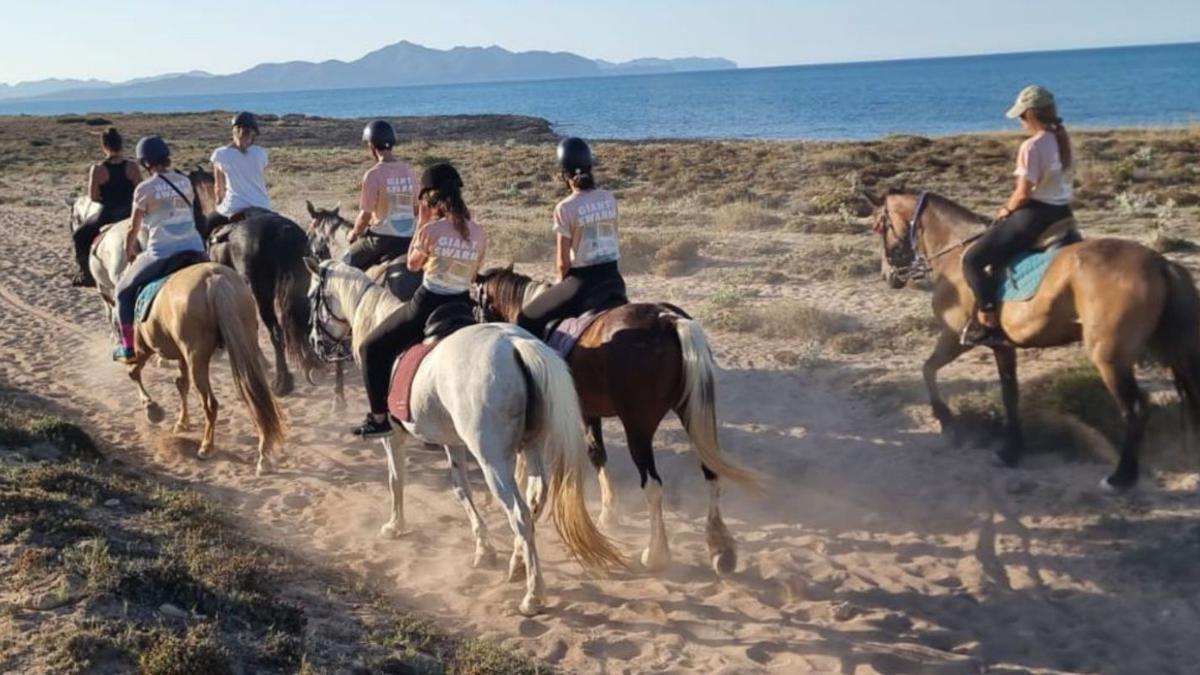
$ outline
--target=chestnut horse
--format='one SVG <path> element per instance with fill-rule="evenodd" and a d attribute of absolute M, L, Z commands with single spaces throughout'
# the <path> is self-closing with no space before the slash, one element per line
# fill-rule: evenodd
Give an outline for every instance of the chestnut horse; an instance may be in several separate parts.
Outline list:
<path fill-rule="evenodd" d="M 1119 490 L 1133 487 L 1139 478 L 1138 454 L 1146 423 L 1149 401 L 1135 378 L 1135 365 L 1147 355 L 1169 368 L 1190 421 L 1200 423 L 1200 296 L 1187 269 L 1135 242 L 1101 237 L 1065 246 L 1048 268 L 1036 294 L 1028 301 L 1001 304 L 1000 324 L 1012 345 L 992 348 L 998 368 L 1007 423 L 1006 441 L 996 457 L 1006 465 L 1016 465 L 1024 445 L 1018 410 L 1017 349 L 1055 347 L 1080 341 L 1121 411 L 1126 426 L 1117 469 L 1101 483 L 1105 488 Z M 945 198 L 931 193 L 891 192 L 875 203 L 874 228 L 882 243 L 883 265 L 891 286 L 901 288 L 912 278 L 929 272 L 933 283 L 932 309 L 943 329 L 923 370 L 933 412 L 945 432 L 953 432 L 953 415 L 937 390 L 937 371 L 971 348 L 960 344 L 959 336 L 976 304 L 962 272 L 964 251 L 982 232 L 988 220 Z"/>
<path fill-rule="evenodd" d="M 615 496 L 606 467 L 607 457 L 601 431 L 601 418 L 618 416 L 624 428 L 631 456 L 639 472 L 650 514 L 650 541 L 641 558 L 647 569 L 661 569 L 671 560 L 662 515 L 662 480 L 655 466 L 652 445 L 654 434 L 665 415 L 673 410 L 680 419 L 701 461 L 701 467 L 709 486 L 707 541 L 712 565 L 718 573 L 729 573 L 736 565 L 735 545 L 719 513 L 719 476 L 750 487 L 756 486 L 756 474 L 725 457 L 719 445 L 715 412 L 714 363 L 703 329 L 684 312 L 670 304 L 639 304 L 623 305 L 604 313 L 583 333 L 568 359 L 586 423 L 590 459 L 599 472 L 602 497 L 601 523 L 609 527 L 616 523 Z M 521 308 L 548 287 L 514 272 L 509 268 L 488 270 L 478 277 L 476 290 L 482 311 L 487 320 L 515 321 Z"/>
<path fill-rule="evenodd" d="M 170 276 L 159 292 L 146 319 L 135 325 L 135 360 L 129 367 L 129 375 L 137 387 L 147 419 L 155 424 L 165 416 L 160 406 L 152 400 L 141 380 L 142 369 L 153 354 L 178 363 L 179 372 L 176 382 L 181 402 L 180 415 L 174 429 L 177 434 L 189 429 L 188 400 L 189 382 L 195 385 L 204 409 L 206 424 L 198 455 L 203 459 L 213 450 L 218 406 L 209 378 L 210 361 L 218 346 L 223 346 L 228 356 L 237 392 L 251 415 L 259 435 L 257 472 L 260 476 L 270 470 L 272 449 L 283 441 L 284 433 L 280 410 L 268 384 L 263 365 L 264 360 L 257 343 L 257 325 L 254 300 L 247 285 L 233 269 L 214 263 L 201 263 L 184 268 Z"/>

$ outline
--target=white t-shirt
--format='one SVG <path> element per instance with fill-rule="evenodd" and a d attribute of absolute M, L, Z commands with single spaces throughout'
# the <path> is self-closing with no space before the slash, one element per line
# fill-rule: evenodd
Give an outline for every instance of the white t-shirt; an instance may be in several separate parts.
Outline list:
<path fill-rule="evenodd" d="M 193 210 L 189 202 L 194 199 L 192 187 L 187 177 L 172 172 L 151 176 L 143 181 L 134 189 L 133 208 L 143 213 L 143 225 L 148 231 L 148 250 L 158 257 L 165 257 L 186 250 L 204 251 L 203 243 L 195 227 Z"/>
<path fill-rule="evenodd" d="M 571 268 L 586 267 L 616 261 L 619 257 L 618 212 L 615 196 L 606 190 L 595 189 L 574 193 L 559 203 L 554 210 L 554 231 L 564 237 L 571 239 Z"/>
<path fill-rule="evenodd" d="M 250 207 L 256 207 L 271 210 L 271 203 L 265 182 L 264 171 L 268 164 L 268 152 L 259 145 L 251 145 L 244 153 L 230 144 L 217 149 L 210 158 L 213 165 L 219 167 L 226 177 L 226 190 L 224 198 L 216 208 L 219 213 L 226 216 L 232 216 Z"/>

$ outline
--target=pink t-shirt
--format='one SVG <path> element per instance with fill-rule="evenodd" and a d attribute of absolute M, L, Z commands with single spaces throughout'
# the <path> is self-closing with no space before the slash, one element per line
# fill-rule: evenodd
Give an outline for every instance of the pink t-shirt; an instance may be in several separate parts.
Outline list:
<path fill-rule="evenodd" d="M 1073 199 L 1072 175 L 1069 170 L 1064 170 L 1059 151 L 1057 139 L 1053 133 L 1042 131 L 1022 143 L 1018 155 L 1014 176 L 1024 176 L 1035 187 L 1030 198 L 1045 203 L 1059 205 L 1069 204 Z"/>
<path fill-rule="evenodd" d="M 385 236 L 412 237 L 415 229 L 413 206 L 417 195 L 415 174 L 409 164 L 400 161 L 378 163 L 366 172 L 363 178 L 360 196 L 360 209 L 372 213 L 371 232 Z"/>
<path fill-rule="evenodd" d="M 575 193 L 560 202 L 554 210 L 554 231 L 571 240 L 571 264 L 572 268 L 585 267 L 619 260 L 618 211 L 615 195 L 605 190 L 595 189 Z"/>
<path fill-rule="evenodd" d="M 455 294 L 468 291 L 482 263 L 487 247 L 487 237 L 482 227 L 473 221 L 468 222 L 469 239 L 464 239 L 451 221 L 444 218 L 422 227 L 413 242 L 412 248 L 426 255 L 423 285 L 430 290 L 442 294 Z"/>

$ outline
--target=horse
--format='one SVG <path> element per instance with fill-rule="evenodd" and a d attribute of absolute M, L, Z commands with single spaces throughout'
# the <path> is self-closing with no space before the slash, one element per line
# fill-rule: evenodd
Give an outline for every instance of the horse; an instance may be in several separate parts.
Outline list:
<path fill-rule="evenodd" d="M 309 285 L 308 272 L 303 262 L 309 248 L 303 229 L 293 221 L 279 214 L 263 210 L 253 211 L 214 242 L 207 231 L 207 217 L 216 211 L 214 175 L 198 166 L 187 174 L 193 186 L 198 229 L 208 244 L 210 259 L 234 268 L 246 279 L 253 293 L 260 317 L 269 334 L 275 357 L 275 378 L 272 386 L 277 395 L 290 394 L 294 388 L 294 378 L 288 367 L 288 361 L 303 371 L 309 383 L 314 384 L 312 373 L 318 362 L 307 340 L 310 318 L 305 294 Z"/>
<path fill-rule="evenodd" d="M 666 303 L 648 304 L 625 304 L 604 313 L 586 329 L 568 358 L 588 432 L 589 456 L 599 474 L 602 496 L 601 524 L 611 528 L 618 523 L 615 493 L 606 467 L 607 455 L 602 438 L 601 418 L 618 416 L 624 428 L 631 457 L 639 472 L 650 515 L 650 540 L 640 559 L 647 569 L 660 570 L 671 561 L 662 512 L 662 480 L 655 466 L 652 441 L 655 433 L 664 416 L 672 409 L 679 418 L 699 458 L 708 489 L 707 543 L 713 570 L 724 575 L 736 568 L 736 546 L 719 512 L 719 476 L 753 489 L 758 483 L 756 474 L 724 456 L 719 443 L 715 410 L 714 362 L 704 331 L 682 309 Z M 476 280 L 476 289 L 485 318 L 514 322 L 521 308 L 548 287 L 514 271 L 509 267 L 484 271 Z"/>
<path fill-rule="evenodd" d="M 127 372 L 135 384 L 148 421 L 158 423 L 165 417 L 162 409 L 150 396 L 142 382 L 141 373 L 150 356 L 155 354 L 178 363 L 179 372 L 176 383 L 182 407 L 173 432 L 181 433 L 189 429 L 188 396 L 189 381 L 194 385 L 201 399 L 206 421 L 198 456 L 203 459 L 212 453 L 219 405 L 209 381 L 209 367 L 212 356 L 218 346 L 223 346 L 228 356 L 236 388 L 258 431 L 258 456 L 255 473 L 260 476 L 270 472 L 272 450 L 284 440 L 284 426 L 278 405 L 267 382 L 262 354 L 257 345 L 257 324 L 253 298 L 247 285 L 233 269 L 214 263 L 201 263 L 186 267 L 169 277 L 154 300 L 147 317 L 135 325 L 135 359 Z"/>
<path fill-rule="evenodd" d="M 1016 466 L 1025 447 L 1018 411 L 1017 350 L 1059 346 L 1080 342 L 1121 412 L 1125 426 L 1117 467 L 1100 485 L 1116 492 L 1134 487 L 1139 477 L 1139 452 L 1148 413 L 1148 400 L 1135 378 L 1135 365 L 1147 355 L 1169 368 L 1187 416 L 1193 425 L 1200 420 L 1200 296 L 1186 268 L 1135 242 L 1100 237 L 1066 245 L 1049 266 L 1036 294 L 1028 301 L 1001 304 L 1000 323 L 1012 346 L 992 347 L 999 375 L 1006 418 L 1005 442 L 995 455 L 1000 465 Z M 931 355 L 924 363 L 923 376 L 934 415 L 944 433 L 957 437 L 953 414 L 938 392 L 937 372 L 971 348 L 960 344 L 959 335 L 975 308 L 975 299 L 962 274 L 963 256 L 969 244 L 980 236 L 988 220 L 938 194 L 892 191 L 882 198 L 869 197 L 875 208 L 873 227 L 882 244 L 882 267 L 892 288 L 902 288 L 910 279 L 929 272 L 933 285 L 932 309 L 942 328 Z"/>
<path fill-rule="evenodd" d="M 335 260 L 344 261 L 351 245 L 349 237 L 354 225 L 340 214 L 340 204 L 331 209 L 317 208 L 309 201 L 305 201 L 311 220 L 307 232 L 310 253 L 319 260 Z M 409 272 L 403 259 L 387 260 L 370 268 L 366 273 L 374 283 L 386 287 L 402 301 L 410 300 L 422 281 L 422 275 Z M 344 378 L 344 358 L 334 358 L 335 370 L 335 387 L 332 408 L 336 413 L 345 409 Z"/>
<path fill-rule="evenodd" d="M 476 324 L 461 329 L 442 340 L 417 369 L 409 396 L 414 422 L 401 422 L 403 431 L 428 444 L 442 445 L 450 461 L 454 493 L 467 513 L 476 540 L 475 565 L 481 565 L 494 556 L 485 525 L 472 503 L 464 468 L 465 450 L 469 450 L 481 467 L 490 492 L 504 508 L 515 537 L 509 568 L 509 581 L 517 581 L 523 568 L 526 573 L 526 593 L 518 608 L 525 616 L 539 612 L 543 604 L 544 585 L 534 541 L 534 524 L 544 502 L 544 489 L 533 490 L 533 513 L 519 489 L 513 467 L 520 452 L 537 483 L 541 484 L 543 449 L 552 466 L 549 504 L 556 528 L 571 554 L 588 570 L 625 565 L 621 556 L 590 519 L 584 500 L 582 477 L 586 456 L 579 406 L 566 365 L 554 352 L 520 328 L 498 324 Z M 352 339 L 355 357 L 361 364 L 360 339 L 402 304 L 386 290 L 372 283 L 365 273 L 339 261 L 309 262 L 313 279 L 310 291 L 314 341 Z M 403 441 L 395 435 L 381 439 L 388 460 L 392 518 L 380 529 L 384 536 L 399 536 L 405 529 L 403 502 L 405 455 Z"/>
<path fill-rule="evenodd" d="M 94 242 L 89 258 L 89 269 L 95 281 L 97 290 L 101 299 L 113 341 L 119 342 L 119 331 L 115 314 L 115 286 L 129 263 L 127 258 L 125 245 L 133 220 L 128 218 L 104 227 Z M 85 194 L 76 200 L 72 209 L 71 224 L 73 230 L 83 223 L 93 209 L 99 208 L 99 204 L 91 201 Z M 148 231 L 143 227 L 139 234 L 139 245 L 144 250 L 148 242 Z M 197 207 L 193 204 L 193 217 L 199 218 Z"/>

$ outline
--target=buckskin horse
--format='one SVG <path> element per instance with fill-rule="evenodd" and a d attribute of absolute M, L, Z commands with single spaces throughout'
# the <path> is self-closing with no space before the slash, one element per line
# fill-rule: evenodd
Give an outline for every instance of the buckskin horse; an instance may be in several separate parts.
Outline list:
<path fill-rule="evenodd" d="M 236 269 L 249 284 L 261 319 L 268 332 L 275 354 L 275 377 L 272 387 L 278 395 L 288 394 L 294 389 L 294 379 L 288 367 L 288 361 L 303 371 L 310 384 L 317 361 L 307 340 L 310 319 L 306 294 L 309 284 L 309 273 L 303 262 L 308 250 L 307 237 L 301 227 L 286 217 L 264 210 L 255 210 L 226 230 L 220 241 L 212 241 L 206 229 L 207 218 L 216 208 L 214 176 L 198 167 L 188 173 L 196 197 L 194 206 L 198 228 L 209 247 L 210 259 Z"/>
<path fill-rule="evenodd" d="M 254 300 L 245 282 L 231 268 L 213 263 L 201 263 L 184 268 L 168 277 L 151 306 L 147 317 L 135 325 L 135 362 L 129 366 L 129 375 L 136 385 L 147 419 L 155 424 L 164 418 L 163 410 L 152 399 L 142 383 L 141 372 L 152 354 L 178 363 L 179 373 L 176 382 L 181 404 L 180 415 L 173 431 L 180 433 L 189 429 L 188 400 L 189 380 L 201 397 L 206 423 L 198 454 L 202 459 L 210 454 L 214 446 L 215 429 L 219 404 L 211 387 L 209 372 L 211 358 L 218 346 L 223 346 L 229 358 L 235 386 L 257 429 L 259 438 L 256 471 L 260 476 L 270 471 L 272 450 L 283 441 L 284 429 L 278 405 L 268 385 L 258 344 Z"/>
<path fill-rule="evenodd" d="M 414 421 L 401 423 L 403 430 L 424 442 L 443 446 L 450 462 L 454 492 L 468 515 L 476 541 L 475 564 L 480 566 L 494 555 L 485 525 L 472 503 L 464 469 L 465 449 L 474 456 L 494 497 L 505 510 L 515 538 L 508 579 L 515 582 L 525 571 L 526 593 L 518 608 L 524 615 L 536 614 L 542 607 L 544 590 L 539 559 L 534 542 L 534 523 L 544 501 L 544 490 L 535 490 L 533 514 L 523 497 L 514 474 L 519 453 L 536 476 L 542 475 L 543 449 L 552 466 L 549 504 L 556 528 L 571 554 L 588 569 L 625 565 L 622 558 L 591 520 L 584 499 L 582 474 L 587 460 L 579 407 L 567 368 L 554 351 L 520 328 L 498 324 L 476 324 L 459 329 L 442 340 L 417 367 L 409 398 Z M 340 342 L 352 338 L 356 359 L 360 352 L 358 341 L 402 304 L 358 269 L 337 261 L 308 260 L 313 279 L 309 295 L 314 322 L 312 340 Z M 398 537 L 405 529 L 403 505 L 405 450 L 402 438 L 381 439 L 387 456 L 392 503 L 391 518 L 380 533 Z"/>
<path fill-rule="evenodd" d="M 1135 242 L 1101 237 L 1067 245 L 1049 265 L 1035 295 L 1027 301 L 1002 303 L 999 320 L 1012 346 L 993 347 L 1006 415 L 1006 438 L 996 457 L 1004 465 L 1016 465 L 1023 451 L 1024 441 L 1018 411 L 1017 349 L 1061 346 L 1080 341 L 1122 414 L 1125 425 L 1118 466 L 1101 484 L 1109 490 L 1133 488 L 1139 477 L 1138 455 L 1148 415 L 1148 400 L 1135 378 L 1135 364 L 1148 355 L 1169 368 L 1190 423 L 1200 422 L 1200 296 L 1187 269 Z M 928 271 L 933 281 L 932 309 L 943 329 L 922 372 L 934 414 L 944 433 L 955 434 L 953 414 L 938 392 L 937 372 L 970 348 L 960 344 L 959 334 L 974 310 L 975 300 L 962 275 L 963 252 L 982 232 L 988 220 L 949 200 L 936 194 L 893 191 L 881 199 L 868 197 L 875 206 L 874 230 L 882 242 L 883 267 L 891 287 L 901 288 L 911 279 Z"/>
<path fill-rule="evenodd" d="M 587 328 L 568 357 L 588 431 L 589 455 L 599 474 L 602 497 L 601 523 L 608 527 L 617 524 L 615 495 L 606 466 L 607 456 L 602 437 L 601 418 L 618 416 L 624 428 L 630 453 L 639 473 L 650 514 L 650 541 L 641 558 L 646 569 L 663 569 L 671 560 L 662 513 L 662 480 L 655 466 L 652 443 L 655 432 L 665 415 L 673 410 L 679 418 L 699 458 L 709 489 L 707 540 L 711 564 L 717 573 L 730 573 L 736 566 L 736 548 L 719 512 L 719 478 L 727 478 L 752 489 L 758 483 L 756 474 L 724 456 L 719 443 L 715 411 L 714 364 L 704 331 L 680 309 L 666 303 L 621 305 L 603 314 Z M 477 280 L 476 290 L 485 318 L 513 322 L 522 307 L 548 287 L 512 271 L 511 267 L 484 271 Z"/>

